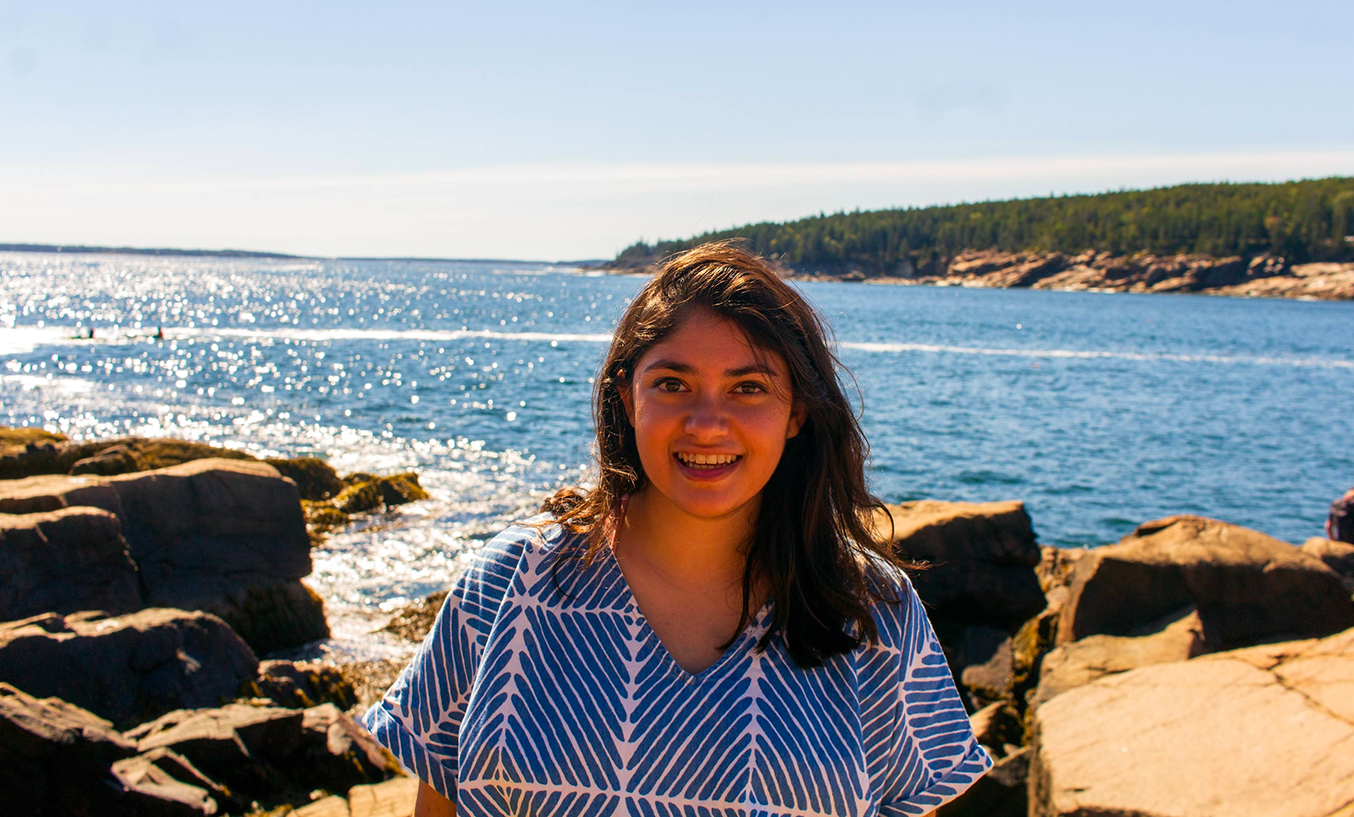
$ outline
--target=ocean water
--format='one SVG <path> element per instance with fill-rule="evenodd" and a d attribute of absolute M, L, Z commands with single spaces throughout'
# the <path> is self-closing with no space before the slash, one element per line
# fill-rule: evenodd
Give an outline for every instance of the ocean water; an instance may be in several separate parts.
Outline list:
<path fill-rule="evenodd" d="M 416 469 L 433 499 L 363 520 L 316 549 L 312 584 L 327 600 L 339 650 L 358 655 L 398 648 L 366 635 L 392 607 L 442 587 L 470 551 L 508 521 L 527 515 L 556 487 L 584 480 L 589 456 L 591 382 L 614 323 L 642 280 L 538 264 L 474 262 L 321 262 L 0 253 L 0 425 L 39 425 L 80 438 L 132 433 L 202 440 L 267 456 L 325 456 L 341 472 Z M 826 317 L 857 386 L 864 427 L 872 446 L 872 486 L 883 499 L 1025 500 L 1042 543 L 1075 546 L 1111 543 L 1143 521 L 1177 513 L 1198 513 L 1245 525 L 1295 543 L 1319 533 L 1330 500 L 1354 483 L 1354 303 L 814 283 L 797 284 Z M 90 326 L 94 340 L 76 338 Z"/>

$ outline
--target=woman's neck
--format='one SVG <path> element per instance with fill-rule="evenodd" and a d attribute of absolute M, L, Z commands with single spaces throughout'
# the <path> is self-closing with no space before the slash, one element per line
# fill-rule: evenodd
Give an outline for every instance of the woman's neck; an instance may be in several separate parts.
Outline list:
<path fill-rule="evenodd" d="M 748 545 L 753 535 L 757 508 L 755 501 L 726 516 L 711 519 L 692 516 L 682 511 L 659 492 L 648 488 L 630 496 L 619 533 L 620 547 L 630 558 L 640 557 L 653 569 L 678 585 L 695 587 L 741 583 Z"/>

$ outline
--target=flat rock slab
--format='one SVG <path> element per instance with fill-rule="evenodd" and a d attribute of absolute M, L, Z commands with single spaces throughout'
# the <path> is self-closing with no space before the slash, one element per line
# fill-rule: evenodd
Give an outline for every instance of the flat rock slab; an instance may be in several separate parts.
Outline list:
<path fill-rule="evenodd" d="M 259 663 L 250 649 L 221 619 L 203 613 L 151 608 L 124 616 L 110 617 L 87 613 L 42 616 L 0 624 L 0 679 L 36 696 L 61 698 L 118 724 L 134 724 L 179 708 L 209 706 L 234 697 L 243 682 L 253 679 Z"/>
<path fill-rule="evenodd" d="M 1033 703 L 1039 704 L 1073 688 L 1087 684 L 1107 675 L 1125 672 L 1146 665 L 1185 661 L 1207 651 L 1203 625 L 1196 611 L 1191 609 L 1174 621 L 1168 623 L 1157 632 L 1133 637 L 1098 635 L 1088 637 L 1076 642 L 1054 648 L 1043 658 L 1038 687 Z"/>
<path fill-rule="evenodd" d="M 418 781 L 413 778 L 399 777 L 378 784 L 357 786 L 350 789 L 348 798 L 337 796 L 326 797 L 295 810 L 292 814 L 296 817 L 408 817 L 413 814 L 417 799 Z"/>
<path fill-rule="evenodd" d="M 1118 817 L 1327 817 L 1346 814 L 1354 800 L 1354 633 L 1353 629 L 1322 639 L 1283 643 L 1208 655 L 1184 662 L 1151 666 L 1100 679 L 1049 700 L 1035 711 L 1030 814 L 1039 817 Z"/>
<path fill-rule="evenodd" d="M 418 782 L 415 778 L 399 777 L 381 783 L 353 787 L 348 794 L 348 806 L 352 817 L 407 817 L 412 814 L 417 800 Z"/>
<path fill-rule="evenodd" d="M 119 519 L 112 513 L 98 508 L 74 507 L 44 513 L 22 514 L 0 514 L 0 621 L 15 620 L 50 612 L 65 614 L 86 610 L 101 610 L 116 614 L 132 612 L 143 607 L 136 566 L 129 555 L 129 547 L 121 535 Z"/>
<path fill-rule="evenodd" d="M 1269 639 L 1328 635 L 1354 626 L 1354 601 L 1338 575 L 1326 563 L 1294 546 L 1247 528 L 1197 516 L 1177 516 L 1146 523 L 1116 544 L 1090 550 L 1076 562 L 1069 585 L 1069 597 L 1062 609 L 1057 638 L 1062 645 L 1096 634 L 1125 635 L 1188 605 L 1194 605 L 1210 635 L 1221 648 L 1245 646 Z"/>
<path fill-rule="evenodd" d="M 320 799 L 296 809 L 291 813 L 293 817 L 350 817 L 350 811 L 346 800 L 343 796 L 331 795 Z M 413 814 L 412 810 L 408 813 Z"/>

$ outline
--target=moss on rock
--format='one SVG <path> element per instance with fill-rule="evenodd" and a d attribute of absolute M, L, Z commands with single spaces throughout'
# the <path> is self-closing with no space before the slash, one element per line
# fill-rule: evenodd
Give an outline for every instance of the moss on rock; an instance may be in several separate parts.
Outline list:
<path fill-rule="evenodd" d="M 384 504 L 381 490 L 378 482 L 373 480 L 350 485 L 346 488 L 335 498 L 334 503 L 338 509 L 345 513 L 350 514 L 372 511 L 381 508 Z"/>
<path fill-rule="evenodd" d="M 419 485 L 418 475 L 413 472 L 407 472 L 379 479 L 379 486 L 384 503 L 388 506 L 404 504 L 428 498 L 428 493 Z"/>
<path fill-rule="evenodd" d="M 264 461 L 275 468 L 285 477 L 292 479 L 297 484 L 302 500 L 319 501 L 330 499 L 342 491 L 345 485 L 331 466 L 323 460 L 315 457 L 299 457 L 295 458 L 268 458 Z"/>

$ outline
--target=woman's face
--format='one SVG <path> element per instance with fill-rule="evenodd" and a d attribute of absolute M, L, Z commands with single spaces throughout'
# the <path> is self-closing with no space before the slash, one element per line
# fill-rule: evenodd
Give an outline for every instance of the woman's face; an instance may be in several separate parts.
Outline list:
<path fill-rule="evenodd" d="M 707 520 L 756 511 L 759 496 L 779 462 L 787 440 L 797 434 L 804 421 L 804 410 L 794 404 L 786 365 L 779 354 L 756 349 L 737 325 L 707 310 L 698 310 L 640 358 L 621 396 L 634 431 L 641 463 L 649 482 L 645 490 L 657 493 L 649 499 L 667 502 L 685 514 Z"/>

